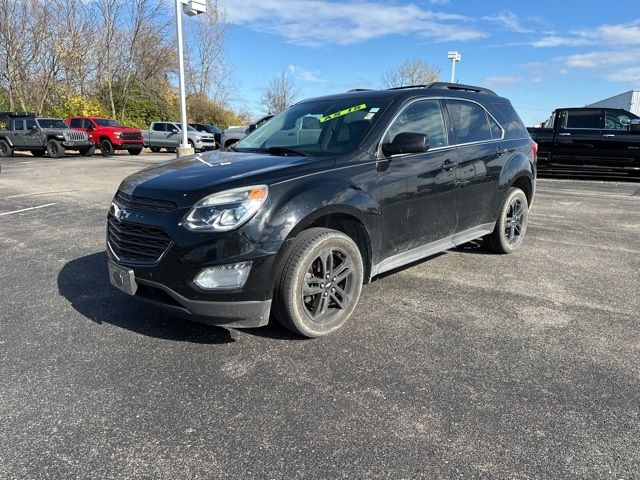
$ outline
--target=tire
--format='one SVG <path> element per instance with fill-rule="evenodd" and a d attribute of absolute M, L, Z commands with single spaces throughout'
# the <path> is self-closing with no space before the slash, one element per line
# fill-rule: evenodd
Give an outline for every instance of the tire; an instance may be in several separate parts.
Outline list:
<path fill-rule="evenodd" d="M 512 252 L 519 248 L 523 241 L 526 232 L 528 221 L 528 204 L 527 197 L 521 189 L 512 187 L 509 191 L 499 210 L 499 214 L 494 231 L 489 235 L 484 238 L 489 248 L 496 253 L 507 254 Z"/>
<path fill-rule="evenodd" d="M 338 231 L 324 228 L 311 228 L 300 233 L 287 249 L 283 269 L 280 276 L 276 281 L 274 296 L 274 312 L 277 319 L 284 327 L 302 336 L 313 338 L 329 334 L 343 325 L 351 315 L 358 301 L 363 283 L 363 264 L 360 252 L 354 241 L 348 236 Z M 304 295 L 303 288 L 306 284 L 309 294 Z M 339 271 L 345 267 L 349 268 L 349 273 Z M 327 270 L 328 260 L 332 263 Z"/>
<path fill-rule="evenodd" d="M 95 152 L 96 149 L 95 146 L 91 146 L 91 147 L 80 149 L 79 152 L 82 156 L 92 156 Z"/>
<path fill-rule="evenodd" d="M 107 139 L 104 139 L 99 142 L 99 145 L 102 155 L 107 157 L 113 155 L 115 151 L 113 146 L 111 142 Z"/>
<path fill-rule="evenodd" d="M 151 152 L 155 153 L 159 153 L 161 150 L 161 148 L 159 147 L 150 147 Z"/>
<path fill-rule="evenodd" d="M 9 144 L 4 140 L 0 140 L 0 157 L 11 157 L 13 154 L 13 150 Z"/>
<path fill-rule="evenodd" d="M 64 146 L 58 141 L 54 139 L 50 139 L 47 143 L 46 148 L 48 156 L 52 158 L 60 158 L 65 156 L 66 151 Z"/>
<path fill-rule="evenodd" d="M 45 154 L 46 150 L 44 149 L 39 149 L 35 150 L 31 150 L 31 154 L 36 157 L 43 157 Z"/>
<path fill-rule="evenodd" d="M 142 152 L 142 148 L 130 148 L 132 149 L 128 149 L 128 153 L 131 155 L 138 155 Z"/>

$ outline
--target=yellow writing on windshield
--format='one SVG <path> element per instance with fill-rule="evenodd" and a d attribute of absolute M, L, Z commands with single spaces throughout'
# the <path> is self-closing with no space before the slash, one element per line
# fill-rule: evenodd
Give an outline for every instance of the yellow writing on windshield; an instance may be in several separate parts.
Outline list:
<path fill-rule="evenodd" d="M 366 104 L 361 104 L 359 105 L 344 109 L 326 116 L 320 118 L 321 123 L 352 113 L 360 110 L 367 109 Z"/>

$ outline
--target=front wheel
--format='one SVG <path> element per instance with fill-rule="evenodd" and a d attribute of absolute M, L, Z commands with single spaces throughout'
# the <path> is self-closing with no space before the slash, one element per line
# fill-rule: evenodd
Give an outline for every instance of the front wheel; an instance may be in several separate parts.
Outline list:
<path fill-rule="evenodd" d="M 303 336 L 311 338 L 327 335 L 342 326 L 351 315 L 358 301 L 363 283 L 363 261 L 358 247 L 350 237 L 338 231 L 324 228 L 311 228 L 300 233 L 293 241 L 289 249 L 282 273 L 277 283 L 274 295 L 274 312 L 279 322 L 288 329 Z"/>
<path fill-rule="evenodd" d="M 92 156 L 95 152 L 95 146 L 91 145 L 93 146 L 83 148 L 79 150 L 79 153 L 83 156 Z"/>
<path fill-rule="evenodd" d="M 47 153 L 49 157 L 54 158 L 60 158 L 64 156 L 66 152 L 65 148 L 62 143 L 56 140 L 52 139 L 47 142 Z"/>
<path fill-rule="evenodd" d="M 489 235 L 485 239 L 489 248 L 497 253 L 506 254 L 513 252 L 522 244 L 526 232 L 528 221 L 528 203 L 527 198 L 522 189 L 511 187 L 500 209 L 498 219 L 496 223 L 494 231 Z"/>
<path fill-rule="evenodd" d="M 142 148 L 130 148 L 129 150 L 128 148 L 128 153 L 131 155 L 138 155 L 142 152 Z"/>
<path fill-rule="evenodd" d="M 107 139 L 102 139 L 99 144 L 102 155 L 107 157 L 113 155 L 115 151 L 113 146 L 111 142 Z"/>

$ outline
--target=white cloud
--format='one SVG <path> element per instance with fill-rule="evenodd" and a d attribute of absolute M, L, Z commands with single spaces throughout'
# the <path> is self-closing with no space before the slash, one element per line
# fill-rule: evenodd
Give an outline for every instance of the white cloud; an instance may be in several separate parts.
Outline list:
<path fill-rule="evenodd" d="M 627 51 L 617 50 L 610 51 L 598 51 L 581 54 L 576 54 L 554 58 L 554 61 L 566 68 L 575 69 L 579 68 L 584 69 L 604 68 L 623 65 L 640 61 L 640 51 L 636 50 Z"/>
<path fill-rule="evenodd" d="M 288 65 L 287 69 L 289 73 L 299 80 L 303 82 L 321 83 L 325 83 L 327 81 L 321 77 L 321 72 L 318 70 L 313 70 L 298 66 L 294 65 Z"/>
<path fill-rule="evenodd" d="M 611 71 L 607 73 L 603 76 L 606 80 L 613 82 L 626 83 L 632 83 L 636 84 L 640 83 L 640 67 L 631 67 L 618 70 Z"/>
<path fill-rule="evenodd" d="M 503 10 L 495 15 L 490 16 L 486 16 L 482 18 L 483 20 L 495 23 L 510 31 L 518 33 L 530 33 L 534 31 L 529 27 L 524 26 L 518 16 L 514 12 L 507 10 Z"/>
<path fill-rule="evenodd" d="M 570 46 L 581 46 L 592 45 L 598 42 L 592 39 L 577 37 L 564 37 L 553 35 L 548 36 L 529 43 L 532 47 L 547 47 Z"/>
<path fill-rule="evenodd" d="M 629 23 L 613 25 L 606 24 L 597 28 L 596 33 L 596 37 L 606 43 L 612 45 L 626 45 L 624 46 L 640 45 L 640 20 L 636 20 Z"/>
<path fill-rule="evenodd" d="M 484 78 L 482 84 L 491 87 L 510 87 L 527 83 L 539 83 L 544 80 L 540 77 L 525 77 L 514 75 L 498 75 Z"/>
<path fill-rule="evenodd" d="M 536 47 L 581 46 L 599 44 L 609 46 L 640 46 L 640 19 L 631 22 L 618 24 L 604 24 L 591 29 L 583 29 L 569 32 L 565 35 L 550 34 L 545 37 L 542 37 L 526 44 Z"/>
<path fill-rule="evenodd" d="M 476 40 L 488 36 L 485 32 L 469 26 L 473 19 L 460 15 L 431 11 L 412 4 L 402 5 L 389 5 L 374 1 L 353 0 L 340 2 L 333 0 L 300 0 L 289 2 L 278 0 L 264 0 L 257 2 L 250 0 L 219 0 L 219 5 L 227 11 L 229 20 L 254 30 L 278 35 L 286 38 L 288 42 L 299 45 L 318 47 L 328 44 L 349 45 L 391 35 L 408 35 L 413 34 L 428 38 L 435 42 Z"/>

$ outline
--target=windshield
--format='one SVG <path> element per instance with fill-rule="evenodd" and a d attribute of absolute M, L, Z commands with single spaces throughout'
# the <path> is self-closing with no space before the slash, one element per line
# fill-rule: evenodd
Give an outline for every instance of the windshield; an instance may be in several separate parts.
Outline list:
<path fill-rule="evenodd" d="M 64 129 L 69 128 L 62 119 L 36 119 L 41 128 Z"/>
<path fill-rule="evenodd" d="M 322 156 L 339 155 L 355 150 L 366 136 L 390 103 L 390 99 L 349 98 L 345 99 L 314 101 L 297 104 L 279 114 L 241 141 L 235 146 L 238 151 L 251 152 L 270 151 L 275 154 L 293 150 L 301 155 Z"/>
<path fill-rule="evenodd" d="M 197 132 L 197 130 L 190 125 L 187 125 L 187 131 L 190 132 Z M 181 131 L 181 124 L 170 124 L 179 131 Z"/>
<path fill-rule="evenodd" d="M 93 120 L 100 126 L 107 127 L 124 127 L 124 125 L 123 125 L 117 121 L 112 119 L 97 118 Z"/>

